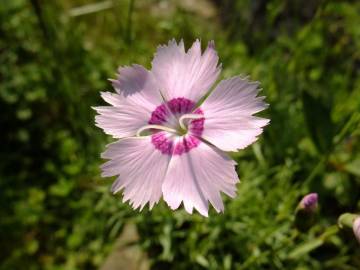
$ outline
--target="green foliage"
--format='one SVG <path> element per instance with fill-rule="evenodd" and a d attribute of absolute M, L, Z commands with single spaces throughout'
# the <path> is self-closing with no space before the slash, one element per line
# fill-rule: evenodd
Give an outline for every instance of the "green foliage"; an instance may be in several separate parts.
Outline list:
<path fill-rule="evenodd" d="M 86 1 L 63 1 L 15 0 L 0 3 L 0 124 L 1 128 L 0 173 L 0 269 L 97 269 L 105 259 L 126 222 L 135 222 L 140 235 L 139 245 L 148 253 L 153 269 L 360 269 L 358 245 L 350 232 L 338 233 L 333 226 L 341 212 L 360 212 L 360 68 L 360 3 L 355 1 L 300 1 L 261 0 L 253 1 L 196 1 L 199 8 L 189 7 L 179 1 L 113 1 L 112 8 L 80 16 L 69 16 L 71 8 L 90 3 Z M 262 116 L 272 119 L 258 143 L 233 155 L 241 182 L 236 200 L 226 199 L 225 213 L 219 215 L 212 211 L 208 220 L 196 214 L 190 216 L 182 210 L 173 212 L 162 202 L 151 211 L 134 212 L 116 196 L 109 194 L 110 181 L 99 178 L 100 154 L 108 140 L 94 125 L 94 112 L 90 107 L 101 103 L 98 92 L 111 88 L 106 79 L 114 76 L 117 66 L 137 63 L 149 66 L 155 47 L 173 37 L 183 38 L 188 47 L 195 38 L 215 40 L 224 68 L 223 77 L 246 73 L 261 82 L 270 107 Z M 293 225 L 295 208 L 301 196 L 311 191 L 320 193 L 320 209 L 315 225 L 306 233 L 300 233 Z M 215 13 L 205 13 L 211 6 Z"/>

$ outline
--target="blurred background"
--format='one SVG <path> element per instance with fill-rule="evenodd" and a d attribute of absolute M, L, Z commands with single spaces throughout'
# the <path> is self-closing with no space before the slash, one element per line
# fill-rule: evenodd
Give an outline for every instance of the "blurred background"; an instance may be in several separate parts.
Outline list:
<path fill-rule="evenodd" d="M 107 0 L 0 0 L 0 269 L 215 269 L 305 269 L 360 270 L 360 248 L 350 230 L 337 233 L 331 232 L 341 212 L 360 212 L 360 2 L 331 0 L 238 0 Z M 204 42 L 214 39 L 223 65 L 222 78 L 244 73 L 262 83 L 262 92 L 270 106 L 262 115 L 272 120 L 258 142 L 233 156 L 239 163 L 237 169 L 241 182 L 238 187 L 238 196 L 233 200 L 226 199 L 225 213 L 218 215 L 211 209 L 209 218 L 186 214 L 184 210 L 172 211 L 162 202 L 151 211 L 144 209 L 140 214 L 121 202 L 121 195 L 112 195 L 109 191 L 112 179 L 100 179 L 100 154 L 112 139 L 94 126 L 94 112 L 91 106 L 104 104 L 98 92 L 112 89 L 107 78 L 114 78 L 117 66 L 138 63 L 149 68 L 156 47 L 172 38 L 183 39 L 188 48 L 197 37 Z M 308 231 L 299 232 L 294 225 L 294 211 L 301 197 L 309 192 L 317 192 L 319 196 L 319 209 L 315 224 Z"/>

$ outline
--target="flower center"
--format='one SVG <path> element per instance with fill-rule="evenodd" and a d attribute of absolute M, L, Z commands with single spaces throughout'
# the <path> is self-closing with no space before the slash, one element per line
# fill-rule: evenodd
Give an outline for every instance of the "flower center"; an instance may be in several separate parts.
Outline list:
<path fill-rule="evenodd" d="M 149 127 L 153 126 L 152 142 L 156 149 L 160 150 L 163 154 L 174 155 L 180 155 L 188 152 L 192 149 L 198 146 L 201 142 L 199 138 L 203 131 L 205 118 L 203 116 L 203 111 L 199 108 L 195 109 L 195 102 L 185 98 L 180 97 L 171 100 L 158 106 L 152 113 L 149 122 Z"/>

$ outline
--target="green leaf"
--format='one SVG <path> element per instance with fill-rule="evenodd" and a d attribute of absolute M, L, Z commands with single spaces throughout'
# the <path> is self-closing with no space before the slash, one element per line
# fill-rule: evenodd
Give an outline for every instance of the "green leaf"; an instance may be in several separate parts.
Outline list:
<path fill-rule="evenodd" d="M 332 146 L 332 142 L 334 135 L 334 125 L 331 119 L 331 112 L 330 108 L 323 103 L 319 98 L 315 98 L 304 90 L 302 94 L 303 110 L 307 126 L 310 136 L 316 147 L 319 152 L 329 152 Z"/>
<path fill-rule="evenodd" d="M 353 174 L 357 176 L 360 176 L 360 158 L 358 158 L 349 163 L 345 165 L 344 169 L 348 172 Z"/>
<path fill-rule="evenodd" d="M 296 248 L 291 252 L 290 253 L 288 257 L 291 259 L 296 259 L 308 253 L 317 248 L 323 244 L 323 239 L 314 239 L 301 245 Z"/>

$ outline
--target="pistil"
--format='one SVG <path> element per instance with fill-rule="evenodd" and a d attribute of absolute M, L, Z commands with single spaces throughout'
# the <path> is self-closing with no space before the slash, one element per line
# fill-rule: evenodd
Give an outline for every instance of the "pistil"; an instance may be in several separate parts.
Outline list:
<path fill-rule="evenodd" d="M 141 136 L 141 133 L 146 130 L 150 129 L 154 129 L 161 130 L 169 132 L 174 133 L 176 134 L 177 132 L 176 130 L 165 126 L 157 125 L 146 125 L 142 127 L 137 131 L 136 135 L 139 136 L 137 137 Z"/>
<path fill-rule="evenodd" d="M 184 122 L 184 120 L 189 119 L 199 119 L 204 118 L 204 115 L 200 114 L 186 114 L 182 115 L 179 119 L 179 122 L 180 126 L 183 130 L 187 130 L 187 128 Z"/>

